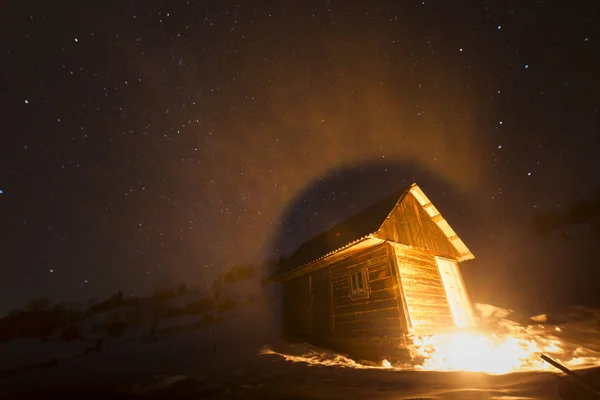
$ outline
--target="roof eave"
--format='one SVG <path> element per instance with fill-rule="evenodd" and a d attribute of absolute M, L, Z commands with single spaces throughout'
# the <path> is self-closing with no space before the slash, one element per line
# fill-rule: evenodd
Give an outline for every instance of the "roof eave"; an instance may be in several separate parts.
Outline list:
<path fill-rule="evenodd" d="M 462 255 L 458 257 L 457 256 L 457 261 L 461 262 L 471 260 L 475 258 L 475 256 L 471 253 L 469 252 L 468 254 Z"/>
<path fill-rule="evenodd" d="M 363 243 L 368 245 L 367 247 L 373 246 L 384 242 L 385 240 L 378 238 L 373 235 L 376 233 L 372 233 L 365 236 L 326 254 L 319 258 L 288 271 L 280 274 L 277 274 L 270 278 L 270 281 L 275 282 L 283 282 L 298 276 L 320 268 L 319 264 L 322 263 L 328 259 L 335 256 L 341 256 L 346 251 Z"/>

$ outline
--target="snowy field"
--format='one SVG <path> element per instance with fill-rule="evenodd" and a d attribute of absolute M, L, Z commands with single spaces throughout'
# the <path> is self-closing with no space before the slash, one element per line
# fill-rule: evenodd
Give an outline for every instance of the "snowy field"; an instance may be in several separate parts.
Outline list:
<path fill-rule="evenodd" d="M 100 353 L 81 357 L 73 356 L 77 349 L 64 350 L 64 344 L 43 344 L 32 342 L 5 344 L 0 347 L 4 359 L 17 359 L 15 353 L 23 352 L 28 361 L 34 360 L 37 347 L 38 363 L 60 352 L 67 357 L 57 365 L 13 374 L 0 378 L 0 399 L 34 398 L 82 398 L 123 399 L 168 398 L 225 399 L 246 398 L 269 399 L 549 399 L 560 399 L 557 388 L 561 381 L 553 372 L 525 372 L 497 375 L 479 373 L 427 371 L 404 367 L 364 365 L 338 354 L 306 344 L 290 344 L 279 340 L 273 319 L 258 309 L 233 314 L 219 330 L 220 338 L 215 356 L 212 352 L 211 332 L 207 329 L 184 332 L 154 341 L 137 340 L 109 341 Z M 559 317 L 541 317 L 543 324 L 535 324 L 527 329 L 535 335 L 542 335 L 546 332 L 557 332 L 566 357 L 578 357 L 586 362 L 579 367 L 590 367 L 600 361 L 600 342 L 598 310 L 581 310 Z"/>
<path fill-rule="evenodd" d="M 13 377 L 3 382 L 5 398 L 15 398 L 54 393 L 62 395 L 78 395 L 84 398 L 249 398 L 278 399 L 466 399 L 560 399 L 557 394 L 557 379 L 549 373 L 528 373 L 493 376 L 477 373 L 411 371 L 399 371 L 374 368 L 355 368 L 339 365 L 329 366 L 287 361 L 279 355 L 270 354 L 243 359 L 232 359 L 215 361 L 196 353 L 197 349 L 171 356 L 164 354 L 150 364 L 150 358 L 157 358 L 157 354 L 146 354 L 131 348 L 126 355 L 120 348 L 118 355 L 109 351 L 98 356 L 96 360 L 87 359 Z M 301 345 L 293 350 L 309 351 L 311 346 Z"/>

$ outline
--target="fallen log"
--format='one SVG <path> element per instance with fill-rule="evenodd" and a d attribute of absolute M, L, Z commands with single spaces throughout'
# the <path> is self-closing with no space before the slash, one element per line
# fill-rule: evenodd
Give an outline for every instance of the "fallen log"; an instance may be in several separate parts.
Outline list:
<path fill-rule="evenodd" d="M 586 394 L 595 396 L 589 398 L 595 398 L 600 399 L 600 391 L 599 391 L 583 377 L 559 363 L 555 360 L 541 353 L 541 359 L 547 362 L 564 373 L 570 378 L 571 382 L 576 384 L 581 389 L 585 390 Z"/>

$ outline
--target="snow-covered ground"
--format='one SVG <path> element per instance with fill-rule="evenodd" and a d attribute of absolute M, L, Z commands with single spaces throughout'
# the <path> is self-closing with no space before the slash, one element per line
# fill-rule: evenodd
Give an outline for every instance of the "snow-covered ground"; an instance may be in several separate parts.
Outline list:
<path fill-rule="evenodd" d="M 290 344 L 280 340 L 277 319 L 260 306 L 248 306 L 233 313 L 218 329 L 217 354 L 212 353 L 211 331 L 207 328 L 179 333 L 157 340 L 108 341 L 100 353 L 72 358 L 51 367 L 23 372 L 0 378 L 0 398 L 51 398 L 56 394 L 92 398 L 114 399 L 119 398 L 187 398 L 336 399 L 560 399 L 556 386 L 562 381 L 550 372 L 534 372 L 493 375 L 477 373 L 423 371 L 362 365 L 342 355 L 306 344 Z M 549 323 L 554 319 L 561 328 L 561 339 L 566 342 L 572 333 L 573 341 L 567 347 L 580 348 L 582 344 L 594 349 L 581 348 L 580 354 L 596 355 L 600 345 L 598 310 L 578 309 L 567 315 L 545 317 Z M 9 348 L 5 344 L 0 349 L 0 354 L 8 354 L 16 349 L 28 352 L 28 360 L 33 360 L 36 347 L 41 362 L 49 355 L 73 355 L 75 348 L 67 351 L 64 344 L 22 342 Z M 556 325 L 540 325 L 535 332 L 555 331 Z M 544 323 L 541 316 L 538 321 Z"/>

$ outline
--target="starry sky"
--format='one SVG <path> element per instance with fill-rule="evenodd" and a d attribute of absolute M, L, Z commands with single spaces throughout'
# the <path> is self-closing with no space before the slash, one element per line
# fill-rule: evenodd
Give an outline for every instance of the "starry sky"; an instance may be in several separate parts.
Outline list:
<path fill-rule="evenodd" d="M 1 77 L 0 206 L 0 313 L 22 305 L 33 297 L 46 296 L 56 301 L 84 301 L 120 290 L 142 295 L 168 282 L 195 282 L 232 264 L 257 263 L 289 253 L 303 241 L 415 180 L 477 256 L 462 268 L 473 300 L 515 307 L 548 307 L 594 299 L 590 262 L 572 262 L 573 251 L 529 234 L 534 211 L 559 208 L 592 194 L 598 186 L 600 33 L 600 7 L 592 1 L 326 1 L 124 1 L 116 2 L 0 2 Z M 570 294 L 555 300 L 567 280 Z"/>

